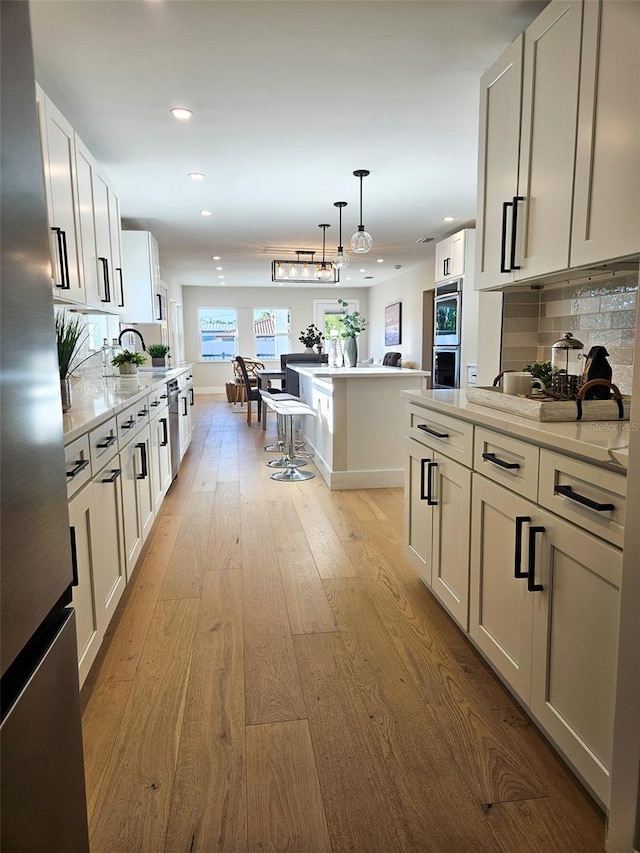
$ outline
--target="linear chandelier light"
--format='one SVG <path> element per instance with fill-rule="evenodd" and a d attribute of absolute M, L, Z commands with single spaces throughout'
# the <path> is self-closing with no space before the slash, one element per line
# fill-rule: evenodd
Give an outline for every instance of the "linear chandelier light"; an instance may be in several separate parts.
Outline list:
<path fill-rule="evenodd" d="M 353 172 L 354 176 L 358 177 L 360 181 L 360 223 L 357 230 L 351 238 L 351 247 L 354 253 L 361 254 L 366 253 L 371 249 L 373 242 L 371 235 L 366 231 L 362 222 L 362 179 L 370 174 L 369 170 L 360 169 Z"/>
<path fill-rule="evenodd" d="M 333 268 L 338 270 L 346 268 L 349 265 L 350 261 L 348 254 L 344 251 L 342 243 L 342 209 L 347 206 L 347 202 L 341 201 L 334 203 L 334 206 L 339 208 L 339 244 L 335 254 L 332 260 L 332 264 Z"/>
<path fill-rule="evenodd" d="M 310 283 L 324 280 L 317 278 L 317 270 L 322 268 L 322 264 L 314 261 L 315 252 L 310 250 L 296 250 L 296 260 L 273 260 L 271 264 L 272 274 L 271 280 L 280 284 L 289 283 Z M 330 275 L 327 281 L 336 285 L 341 280 L 339 270 L 334 270 L 329 262 L 325 266 Z"/>

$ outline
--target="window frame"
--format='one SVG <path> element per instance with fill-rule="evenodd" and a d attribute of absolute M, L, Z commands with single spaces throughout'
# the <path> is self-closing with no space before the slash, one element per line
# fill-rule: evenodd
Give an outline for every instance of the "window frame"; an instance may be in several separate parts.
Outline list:
<path fill-rule="evenodd" d="M 238 309 L 234 307 L 220 306 L 202 306 L 197 308 L 198 314 L 198 353 L 199 361 L 209 364 L 219 364 L 231 361 L 238 353 Z M 219 357 L 207 357 L 203 352 L 203 342 L 202 315 L 207 312 L 218 312 L 226 314 L 231 314 L 235 316 L 234 327 L 233 346 L 234 352 L 229 354 L 224 353 Z"/>

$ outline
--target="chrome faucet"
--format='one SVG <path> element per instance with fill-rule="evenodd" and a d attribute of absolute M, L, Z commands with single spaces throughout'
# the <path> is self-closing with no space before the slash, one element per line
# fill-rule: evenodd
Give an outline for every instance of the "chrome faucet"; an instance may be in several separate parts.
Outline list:
<path fill-rule="evenodd" d="M 121 331 L 118 337 L 118 343 L 122 346 L 122 340 L 123 336 L 127 333 L 132 333 L 139 336 L 143 351 L 146 351 L 146 348 L 143 336 L 137 329 L 131 328 L 126 328 Z"/>

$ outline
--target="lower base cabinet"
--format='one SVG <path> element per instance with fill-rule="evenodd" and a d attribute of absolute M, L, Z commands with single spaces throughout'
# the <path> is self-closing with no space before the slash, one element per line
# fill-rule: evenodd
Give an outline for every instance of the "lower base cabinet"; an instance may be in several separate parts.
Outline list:
<path fill-rule="evenodd" d="M 470 636 L 497 671 L 504 677 L 564 755 L 604 803 L 609 799 L 617 652 L 617 642 L 622 552 L 485 478 L 474 473 L 471 521 L 471 583 Z"/>
<path fill-rule="evenodd" d="M 93 578 L 94 570 L 94 550 L 91 537 L 97 523 L 94 507 L 92 483 L 89 483 L 68 502 L 73 572 L 74 578 L 73 583 L 72 602 L 76 616 L 76 634 L 78 658 L 79 680 L 81 686 L 98 652 L 102 638 L 99 627 L 98 608 L 96 604 Z"/>
<path fill-rule="evenodd" d="M 92 528 L 94 587 L 99 626 L 103 633 L 106 630 L 126 586 L 126 571 L 122 531 L 124 518 L 121 485 L 121 469 L 117 466 L 117 455 L 108 466 L 93 479 L 93 492 L 95 523 Z"/>
<path fill-rule="evenodd" d="M 154 498 L 150 464 L 151 458 L 151 442 L 149 426 L 145 426 L 120 453 L 123 511 L 124 547 L 127 578 L 131 577 L 136 563 L 154 520 Z"/>
<path fill-rule="evenodd" d="M 158 512 L 172 480 L 171 457 L 168 406 L 151 421 L 150 428 L 150 434 L 151 446 L 150 450 L 151 468 L 151 475 L 153 494 L 154 516 Z"/>

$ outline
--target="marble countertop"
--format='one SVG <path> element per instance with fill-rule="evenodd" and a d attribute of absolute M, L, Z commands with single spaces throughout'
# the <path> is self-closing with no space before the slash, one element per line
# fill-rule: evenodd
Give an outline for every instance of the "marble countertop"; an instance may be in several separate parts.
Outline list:
<path fill-rule="evenodd" d="M 540 422 L 507 413 L 467 401 L 465 391 L 444 389 L 431 391 L 402 391 L 401 396 L 410 401 L 436 411 L 500 431 L 532 442 L 558 452 L 571 454 L 593 462 L 604 463 L 627 470 L 629 436 L 632 426 L 629 421 Z"/>
<path fill-rule="evenodd" d="M 71 409 L 63 415 L 63 427 L 65 444 L 69 443 L 123 410 L 158 387 L 179 376 L 191 368 L 190 363 L 166 369 L 139 370 L 137 375 L 132 377 L 112 376 L 80 379 L 71 381 L 72 404 Z"/>
<path fill-rule="evenodd" d="M 304 375 L 337 379 L 391 377 L 406 378 L 410 376 L 431 376 L 430 372 L 412 369 L 388 367 L 379 365 L 364 365 L 351 368 L 331 368 L 325 365 L 308 366 L 303 363 L 291 363 L 286 366 Z"/>

